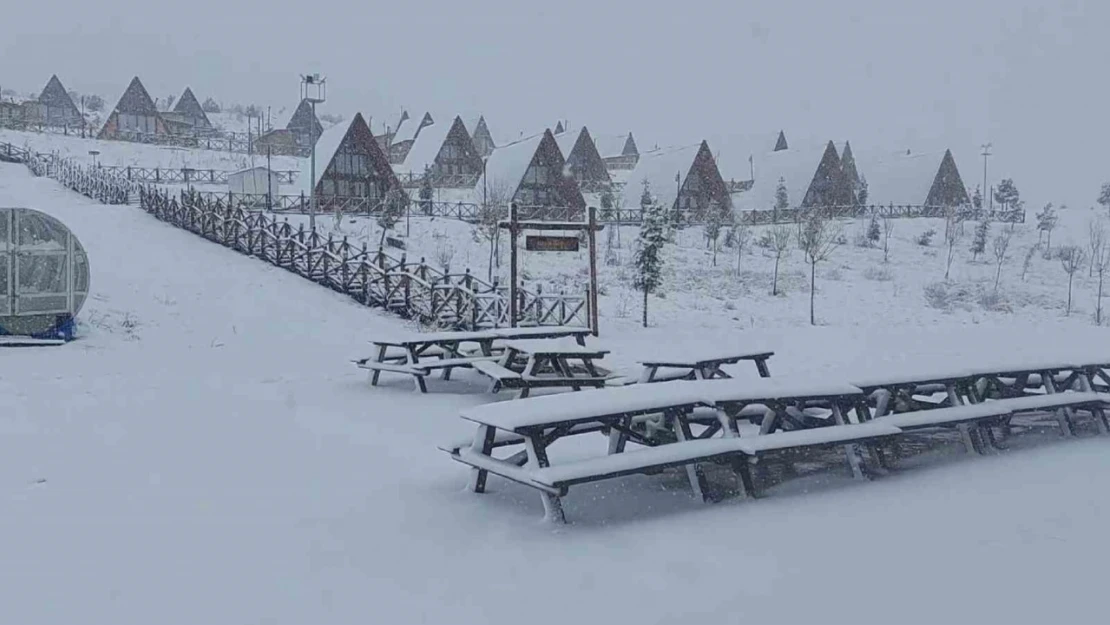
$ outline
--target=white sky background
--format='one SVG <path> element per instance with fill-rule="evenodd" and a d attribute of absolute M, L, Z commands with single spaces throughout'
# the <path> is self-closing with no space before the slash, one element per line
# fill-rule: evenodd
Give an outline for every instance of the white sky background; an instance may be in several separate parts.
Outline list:
<path fill-rule="evenodd" d="M 634 131 L 642 149 L 658 144 L 682 144 L 734 135 L 773 134 L 783 127 L 789 137 L 850 138 L 856 151 L 952 147 L 969 187 L 982 179 L 978 145 L 989 139 L 995 146 L 990 179 L 1012 175 L 1032 207 L 1050 200 L 1085 207 L 1094 203 L 1099 184 L 1110 177 L 1104 146 L 1110 144 L 1104 67 L 1110 56 L 1110 2 L 1028 2 L 1016 0 L 901 2 L 897 1 L 657 2 L 563 0 L 542 4 L 518 0 L 373 2 L 327 0 L 266 2 L 197 0 L 169 5 L 136 0 L 6 2 L 0 40 L 0 86 L 38 91 L 53 72 L 70 88 L 115 100 L 135 73 L 155 96 L 177 95 L 188 83 L 200 98 L 288 107 L 298 99 L 298 73 L 316 70 L 328 75 L 329 102 L 320 110 L 395 120 L 401 107 L 485 114 L 498 140 L 548 126 L 561 117 L 600 133 Z"/>

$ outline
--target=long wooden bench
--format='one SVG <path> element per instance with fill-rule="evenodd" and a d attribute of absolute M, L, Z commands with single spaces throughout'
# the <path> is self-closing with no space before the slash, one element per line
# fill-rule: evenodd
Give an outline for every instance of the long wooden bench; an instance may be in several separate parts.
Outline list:
<path fill-rule="evenodd" d="M 1013 415 L 1011 408 L 996 402 L 961 405 L 893 414 L 878 417 L 875 421 L 893 425 L 906 432 L 928 429 L 949 428 L 958 429 L 968 453 L 976 453 L 985 454 L 993 442 L 989 436 L 985 440 L 980 434 L 980 428 L 1000 424 Z"/>
<path fill-rule="evenodd" d="M 1110 430 L 1110 423 L 1107 422 L 1106 411 L 1110 402 L 1110 395 L 1093 392 L 1063 392 L 993 400 L 989 400 L 983 404 L 1003 407 L 1015 415 L 1039 412 L 1054 412 L 1063 434 L 1067 436 L 1072 435 L 1072 424 L 1075 410 L 1084 410 L 1090 413 L 1095 421 L 1100 433 L 1105 434 Z"/>
<path fill-rule="evenodd" d="M 749 471 L 749 465 L 769 456 L 808 448 L 842 446 L 846 444 L 875 442 L 899 435 L 901 429 L 878 421 L 862 424 L 842 425 L 742 438 L 693 439 L 547 467 L 523 467 L 513 459 L 497 459 L 477 452 L 470 446 L 444 447 L 456 461 L 538 490 L 556 499 L 551 507 L 560 521 L 565 521 L 558 497 L 565 496 L 571 486 L 636 474 L 649 473 L 673 467 L 684 467 L 698 476 L 692 480 L 696 496 L 705 501 L 713 500 L 705 487 L 704 477 L 698 464 L 707 462 L 731 460 L 739 476 L 741 493 L 756 496 L 756 488 Z"/>
<path fill-rule="evenodd" d="M 492 380 L 490 392 L 497 393 L 503 388 L 519 388 L 523 386 L 523 381 L 520 374 L 505 367 L 497 362 L 490 360 L 484 360 L 476 362 L 472 365 L 474 369 L 488 377 Z"/>

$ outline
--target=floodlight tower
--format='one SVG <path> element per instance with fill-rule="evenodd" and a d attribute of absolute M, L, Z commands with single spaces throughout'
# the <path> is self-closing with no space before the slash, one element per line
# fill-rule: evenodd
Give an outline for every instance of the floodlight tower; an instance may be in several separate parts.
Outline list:
<path fill-rule="evenodd" d="M 980 146 L 982 150 L 981 155 L 984 161 L 983 188 L 982 193 L 990 195 L 991 207 L 993 207 L 993 193 L 987 189 L 987 158 L 992 155 L 992 143 L 989 142 Z M 989 198 L 983 197 L 981 209 L 986 211 L 987 207 L 987 199 Z"/>
<path fill-rule="evenodd" d="M 323 103 L 326 99 L 326 78 L 317 73 L 301 75 L 301 100 L 310 102 L 312 113 L 312 118 L 310 128 L 310 135 L 315 135 L 317 119 L 316 114 L 316 103 Z M 316 142 L 319 136 L 312 136 L 310 175 L 310 230 L 315 231 L 315 221 L 317 204 L 316 193 Z"/>

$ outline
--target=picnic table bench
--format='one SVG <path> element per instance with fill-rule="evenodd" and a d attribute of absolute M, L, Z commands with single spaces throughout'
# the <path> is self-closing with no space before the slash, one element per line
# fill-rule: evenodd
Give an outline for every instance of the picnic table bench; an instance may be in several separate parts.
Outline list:
<path fill-rule="evenodd" d="M 375 354 L 371 357 L 354 360 L 357 366 L 371 371 L 371 385 L 376 386 L 382 371 L 413 376 L 417 391 L 427 392 L 425 377 L 435 370 L 441 370 L 443 380 L 449 380 L 453 369 L 460 368 L 473 368 L 480 363 L 493 363 L 502 349 L 499 343 L 507 339 L 544 338 L 572 338 L 580 345 L 584 345 L 585 337 L 591 333 L 590 329 L 574 326 L 547 326 L 526 328 L 497 328 L 474 331 L 454 331 L 404 334 L 393 337 L 381 337 L 370 340 L 375 349 Z"/>
<path fill-rule="evenodd" d="M 612 376 L 609 371 L 596 365 L 594 361 L 599 360 L 609 353 L 606 349 L 592 348 L 555 340 L 523 339 L 503 341 L 504 351 L 496 361 L 473 365 L 475 369 L 492 380 L 490 390 L 495 393 L 503 389 L 520 389 L 520 398 L 528 397 L 533 388 L 571 388 L 576 391 L 586 387 L 599 388 L 604 387 Z"/>
<path fill-rule="evenodd" d="M 640 361 L 643 368 L 639 379 L 639 383 L 647 383 L 680 379 L 687 380 L 723 378 L 731 378 L 731 376 L 720 367 L 744 361 L 754 361 L 759 376 L 765 378 L 770 376 L 767 361 L 775 352 L 762 350 L 756 351 L 730 350 L 722 350 L 715 353 L 692 354 Z"/>

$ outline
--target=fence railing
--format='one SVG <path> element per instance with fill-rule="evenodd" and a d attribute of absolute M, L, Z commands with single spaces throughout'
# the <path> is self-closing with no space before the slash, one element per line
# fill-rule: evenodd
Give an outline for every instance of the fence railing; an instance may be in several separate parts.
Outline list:
<path fill-rule="evenodd" d="M 350 243 L 346 237 L 339 240 L 300 225 L 295 228 L 278 216 L 226 203 L 223 197 L 187 191 L 175 196 L 164 190 L 143 187 L 140 191 L 140 206 L 155 217 L 238 251 L 264 260 L 332 289 L 346 294 L 365 305 L 381 307 L 429 326 L 440 328 L 473 329 L 509 325 L 508 288 L 481 280 L 467 270 L 461 274 L 442 271 L 428 265 L 422 257 L 419 262 L 409 262 L 405 254 L 396 259 L 379 247 L 376 251 Z M 520 315 L 518 325 L 588 325 L 588 296 L 546 295 L 541 290 L 518 289 Z"/>
<path fill-rule="evenodd" d="M 136 184 L 109 173 L 101 172 L 96 167 L 80 165 L 69 159 L 61 158 L 55 155 L 47 155 L 28 152 L 22 162 L 26 165 L 33 175 L 53 178 L 68 188 L 104 204 L 127 204 L 133 197 L 137 197 L 140 187 Z"/>
<path fill-rule="evenodd" d="M 839 219 L 863 218 L 872 216 L 898 218 L 945 218 L 951 208 L 944 206 L 916 205 L 897 205 L 890 204 L 810 208 L 791 208 L 775 210 L 749 210 L 735 212 L 741 222 L 751 225 L 764 225 L 795 222 L 802 216 L 813 210 L 819 210 L 826 216 Z M 989 210 L 969 208 L 956 208 L 956 216 L 962 220 L 988 220 L 1009 223 L 1024 223 L 1026 218 L 1024 209 L 1003 209 Z M 642 208 L 622 208 L 599 211 L 599 221 L 624 225 L 636 225 L 642 221 L 643 212 Z M 676 221 L 683 225 L 699 225 L 705 222 L 704 212 L 683 210 L 676 214 Z"/>
<path fill-rule="evenodd" d="M 454 189 L 473 188 L 479 180 L 480 174 L 431 174 L 430 184 L 436 188 L 450 188 Z M 424 186 L 425 173 L 401 172 L 396 174 L 403 187 L 409 189 L 416 189 Z"/>
<path fill-rule="evenodd" d="M 136 183 L 171 184 L 226 184 L 234 170 L 203 169 L 193 168 L 155 168 L 127 166 L 112 166 L 98 165 L 98 169 Z M 273 170 L 277 182 L 287 184 L 295 183 L 300 172 L 296 170 Z"/>

